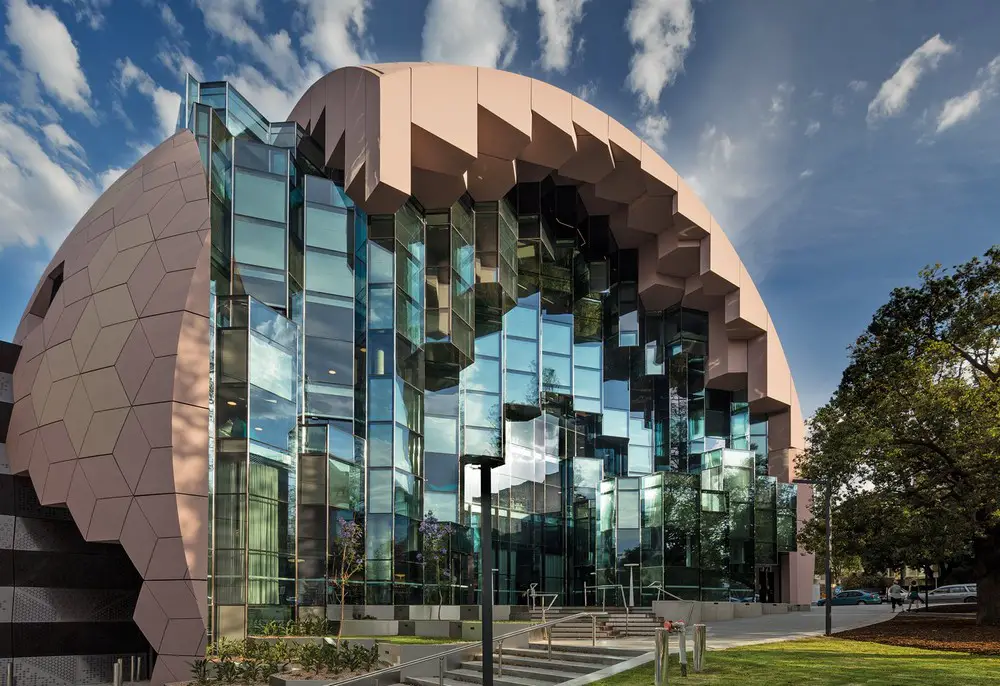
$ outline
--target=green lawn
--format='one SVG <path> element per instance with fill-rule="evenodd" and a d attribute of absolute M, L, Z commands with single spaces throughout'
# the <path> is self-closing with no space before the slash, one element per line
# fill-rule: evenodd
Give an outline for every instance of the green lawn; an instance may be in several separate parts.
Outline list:
<path fill-rule="evenodd" d="M 765 684 L 769 686 L 832 685 L 924 686 L 929 685 L 958 686 L 968 684 L 1000 684 L 1000 658 L 975 656 L 959 653 L 905 648 L 831 638 L 812 638 L 799 640 L 744 647 L 706 653 L 705 672 L 698 674 L 689 671 L 689 676 L 681 681 L 676 655 L 671 657 L 670 682 L 693 686 L 731 684 Z M 653 683 L 653 668 L 650 664 L 595 683 L 594 686 L 640 686 Z"/>

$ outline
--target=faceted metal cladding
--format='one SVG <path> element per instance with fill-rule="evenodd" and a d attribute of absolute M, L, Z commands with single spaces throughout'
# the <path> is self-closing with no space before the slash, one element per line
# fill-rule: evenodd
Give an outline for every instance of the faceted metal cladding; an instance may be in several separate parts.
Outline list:
<path fill-rule="evenodd" d="M 42 505 L 66 505 L 86 541 L 120 542 L 144 580 L 133 618 L 159 656 L 152 679 L 155 684 L 187 678 L 191 657 L 204 654 L 206 631 L 207 516 L 209 215 L 205 174 L 193 135 L 185 130 L 148 153 L 105 192 L 70 233 L 52 259 L 21 320 L 14 341 L 23 347 L 14 375 L 15 402 L 7 443 L 12 472 L 28 472 Z"/>

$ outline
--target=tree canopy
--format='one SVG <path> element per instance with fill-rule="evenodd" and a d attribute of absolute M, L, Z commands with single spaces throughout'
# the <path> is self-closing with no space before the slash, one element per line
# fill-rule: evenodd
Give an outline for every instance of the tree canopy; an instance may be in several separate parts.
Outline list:
<path fill-rule="evenodd" d="M 859 555 L 867 572 L 878 568 L 925 567 L 971 554 L 978 588 L 980 623 L 1000 624 L 1000 246 L 994 246 L 985 255 L 950 270 L 937 266 L 923 270 L 919 287 L 897 287 L 850 350 L 850 359 L 837 391 L 810 421 L 810 445 L 799 467 L 806 478 L 830 480 L 834 486 L 834 521 L 835 555 Z M 814 522 L 804 535 L 804 543 L 812 548 L 818 524 Z M 820 517 L 824 500 L 818 492 L 814 505 Z"/>

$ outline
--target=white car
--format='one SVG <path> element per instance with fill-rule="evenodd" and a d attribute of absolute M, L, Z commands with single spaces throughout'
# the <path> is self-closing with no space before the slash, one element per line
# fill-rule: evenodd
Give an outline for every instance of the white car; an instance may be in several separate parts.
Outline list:
<path fill-rule="evenodd" d="M 927 595 L 928 604 L 944 604 L 967 603 L 973 603 L 977 602 L 977 585 L 973 584 L 969 585 L 960 584 L 962 585 L 953 585 L 943 586 L 930 591 Z"/>

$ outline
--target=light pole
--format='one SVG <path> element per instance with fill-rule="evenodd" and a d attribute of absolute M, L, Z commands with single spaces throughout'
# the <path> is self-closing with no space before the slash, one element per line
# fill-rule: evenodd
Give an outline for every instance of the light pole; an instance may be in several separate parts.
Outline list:
<path fill-rule="evenodd" d="M 792 483 L 811 485 L 826 486 L 827 494 L 825 507 L 826 549 L 825 590 L 826 600 L 824 605 L 825 613 L 825 635 L 829 637 L 832 633 L 832 556 L 833 552 L 832 537 L 832 483 L 829 479 L 821 480 L 794 479 Z"/>
<path fill-rule="evenodd" d="M 633 607 L 635 606 L 634 591 L 634 568 L 638 566 L 638 563 L 630 563 L 623 565 L 628 568 L 629 568 L 630 572 L 630 584 L 629 605 Z"/>
<path fill-rule="evenodd" d="M 501 604 L 500 578 L 499 574 L 500 570 L 495 567 L 492 571 L 496 576 L 495 591 L 496 589 L 496 604 L 499 605 Z"/>

